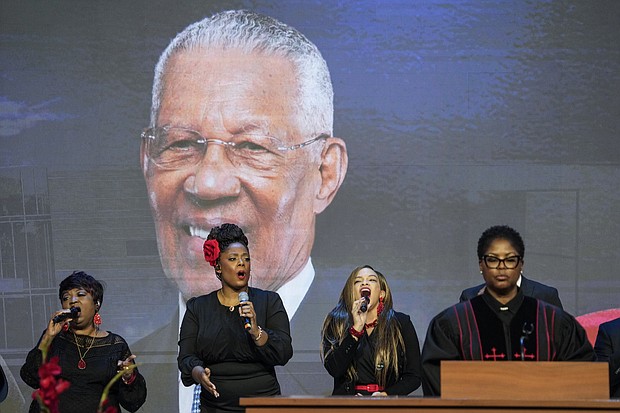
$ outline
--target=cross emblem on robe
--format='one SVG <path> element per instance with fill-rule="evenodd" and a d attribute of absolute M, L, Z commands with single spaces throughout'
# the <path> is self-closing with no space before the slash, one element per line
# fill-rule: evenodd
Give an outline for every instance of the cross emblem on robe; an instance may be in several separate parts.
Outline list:
<path fill-rule="evenodd" d="M 525 359 L 529 359 L 533 360 L 535 357 L 535 355 L 533 353 L 527 354 L 527 349 L 528 348 L 524 347 L 524 361 Z M 516 359 L 520 359 L 522 355 L 516 352 L 515 352 L 514 357 Z"/>
<path fill-rule="evenodd" d="M 494 360 L 492 361 L 497 361 L 498 357 L 499 359 L 503 359 L 507 356 L 503 353 L 497 354 L 496 352 L 496 348 L 494 347 L 492 349 L 491 348 L 492 354 L 485 354 L 484 357 L 487 360 L 492 358 Z"/>

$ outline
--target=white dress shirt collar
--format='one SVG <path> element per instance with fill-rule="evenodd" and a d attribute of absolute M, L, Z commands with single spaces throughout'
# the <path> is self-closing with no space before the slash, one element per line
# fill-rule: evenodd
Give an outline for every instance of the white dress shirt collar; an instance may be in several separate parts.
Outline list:
<path fill-rule="evenodd" d="M 306 264 L 299 274 L 279 288 L 277 292 L 280 296 L 287 313 L 289 320 L 291 320 L 299 307 L 314 280 L 315 272 L 310 256 Z"/>

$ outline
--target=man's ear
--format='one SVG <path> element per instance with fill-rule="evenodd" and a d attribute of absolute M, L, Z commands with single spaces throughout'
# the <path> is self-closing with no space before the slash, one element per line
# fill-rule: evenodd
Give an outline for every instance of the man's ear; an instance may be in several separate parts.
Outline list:
<path fill-rule="evenodd" d="M 331 137 L 327 139 L 321 155 L 320 165 L 319 169 L 321 182 L 316 196 L 314 212 L 317 214 L 321 213 L 332 201 L 343 182 L 348 168 L 348 157 L 346 144 L 341 138 Z"/>

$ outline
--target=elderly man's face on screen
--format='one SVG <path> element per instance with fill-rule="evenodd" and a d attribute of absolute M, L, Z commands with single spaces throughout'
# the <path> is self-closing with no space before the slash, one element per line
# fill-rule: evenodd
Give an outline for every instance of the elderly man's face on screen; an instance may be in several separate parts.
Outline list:
<path fill-rule="evenodd" d="M 186 299 L 220 288 L 220 282 L 202 255 L 202 245 L 211 227 L 227 222 L 238 224 L 248 236 L 253 262 L 252 286 L 272 290 L 278 288 L 303 268 L 310 253 L 314 238 L 315 214 L 321 212 L 332 199 L 322 195 L 321 157 L 326 151 L 326 137 L 317 138 L 323 131 L 302 131 L 298 114 L 297 82 L 293 65 L 283 57 L 243 52 L 236 49 L 199 49 L 177 53 L 170 61 L 164 77 L 164 89 L 156 127 L 146 132 L 151 138 L 143 140 L 142 153 L 143 168 L 155 221 L 160 253 L 164 269 L 168 277 L 175 281 Z M 293 146 L 304 142 L 309 143 L 301 147 Z"/>

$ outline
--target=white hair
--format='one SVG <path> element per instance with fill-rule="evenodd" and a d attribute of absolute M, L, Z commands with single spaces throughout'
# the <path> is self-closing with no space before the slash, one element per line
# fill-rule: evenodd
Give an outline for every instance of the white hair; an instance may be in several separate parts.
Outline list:
<path fill-rule="evenodd" d="M 296 71 L 297 91 L 292 91 L 299 100 L 297 113 L 303 133 L 326 133 L 333 134 L 333 90 L 328 67 L 318 48 L 296 29 L 268 16 L 244 10 L 233 10 L 219 13 L 188 26 L 174 38 L 161 55 L 155 69 L 151 113 L 151 127 L 156 126 L 164 87 L 163 78 L 170 59 L 174 54 L 187 51 L 212 48 L 229 49 L 235 48 L 247 53 L 259 52 L 264 54 L 284 57 L 292 63 Z"/>

